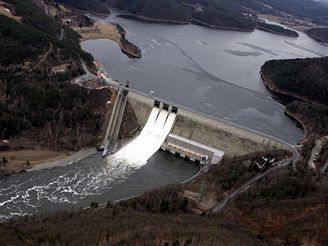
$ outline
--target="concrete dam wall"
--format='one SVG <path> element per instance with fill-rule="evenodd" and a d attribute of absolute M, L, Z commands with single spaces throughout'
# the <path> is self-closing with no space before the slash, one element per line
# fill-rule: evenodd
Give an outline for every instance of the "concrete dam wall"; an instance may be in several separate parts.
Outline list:
<path fill-rule="evenodd" d="M 139 123 L 142 127 L 145 125 L 149 115 L 154 105 L 156 100 L 178 108 L 175 124 L 173 126 L 171 133 L 192 141 L 195 141 L 199 143 L 224 152 L 228 156 L 247 154 L 256 151 L 260 151 L 276 149 L 289 149 L 288 144 L 276 139 L 232 123 L 217 119 L 211 116 L 194 111 L 162 100 L 157 98 L 151 98 L 145 95 L 130 91 L 128 97 L 128 101 L 134 110 Z"/>

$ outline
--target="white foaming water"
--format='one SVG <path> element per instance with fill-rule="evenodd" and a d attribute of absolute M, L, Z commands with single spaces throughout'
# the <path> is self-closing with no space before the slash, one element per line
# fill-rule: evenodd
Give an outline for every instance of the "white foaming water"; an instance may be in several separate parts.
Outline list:
<path fill-rule="evenodd" d="M 14 176 L 10 179 L 6 179 L 0 180 L 0 220 L 9 218 L 20 214 L 20 216 L 35 213 L 49 205 L 72 204 L 77 204 L 89 196 L 99 195 L 109 191 L 114 186 L 126 180 L 129 175 L 146 163 L 149 158 L 158 150 L 173 126 L 175 120 L 176 114 L 154 108 L 151 113 L 147 122 L 141 134 L 133 141 L 114 155 L 107 159 L 108 164 L 101 162 L 101 158 L 96 156 L 85 159 L 82 163 L 78 164 L 36 172 L 29 172 L 20 176 Z"/>
<path fill-rule="evenodd" d="M 110 162 L 116 161 L 126 163 L 130 165 L 135 167 L 139 167 L 147 163 L 147 160 L 152 156 L 159 150 L 165 139 L 170 132 L 176 118 L 176 114 L 165 110 L 154 107 L 151 113 L 145 126 L 139 136 L 112 156 L 108 158 Z"/>

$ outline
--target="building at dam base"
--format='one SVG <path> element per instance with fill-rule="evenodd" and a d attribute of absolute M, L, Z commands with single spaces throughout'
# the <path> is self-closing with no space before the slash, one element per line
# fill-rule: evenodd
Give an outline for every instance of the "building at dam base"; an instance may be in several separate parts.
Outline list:
<path fill-rule="evenodd" d="M 197 161 L 202 164 L 218 164 L 222 158 L 224 154 L 224 152 L 216 149 L 204 144 L 173 134 L 170 134 L 165 141 L 161 147 L 162 150 L 168 151 L 173 154 L 177 154 L 181 157 L 186 158 L 193 161 Z"/>
<path fill-rule="evenodd" d="M 147 158 L 150 158 L 149 153 L 154 153 L 161 148 L 162 149 L 185 158 L 202 163 L 218 164 L 223 155 L 230 156 L 234 156 L 252 153 L 259 151 L 265 151 L 277 149 L 289 149 L 289 145 L 280 140 L 231 123 L 216 119 L 216 118 L 191 110 L 167 101 L 156 98 L 129 89 L 127 100 L 133 109 L 139 124 L 143 130 L 136 139 L 144 136 L 144 140 L 133 147 L 134 151 L 130 148 L 129 152 L 135 151 L 142 154 L 142 150 L 138 152 L 138 148 L 147 147 L 147 137 L 150 141 L 157 139 L 153 145 L 152 151 L 148 152 Z M 152 133 L 145 138 L 146 133 Z M 133 141 L 129 145 L 133 145 Z"/>

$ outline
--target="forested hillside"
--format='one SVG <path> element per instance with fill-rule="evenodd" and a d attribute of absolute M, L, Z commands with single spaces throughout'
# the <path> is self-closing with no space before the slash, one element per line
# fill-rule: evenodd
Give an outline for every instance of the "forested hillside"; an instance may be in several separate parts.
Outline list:
<path fill-rule="evenodd" d="M 121 10 L 126 11 L 133 14 L 151 18 L 167 20 L 185 21 L 189 21 L 191 17 L 191 13 L 189 8 L 183 6 L 175 0 L 169 0 L 165 1 L 161 0 L 144 0 L 140 1 L 126 0 L 122 0 L 112 4 L 116 7 Z"/>
<path fill-rule="evenodd" d="M 261 71 L 264 82 L 271 91 L 278 93 L 278 98 L 280 94 L 284 94 L 300 100 L 296 100 L 286 106 L 286 113 L 301 122 L 305 130 L 306 134 L 305 138 L 302 142 L 302 147 L 301 152 L 304 159 L 308 161 L 316 141 L 328 134 L 328 57 L 322 57 L 320 58 L 292 59 L 288 60 L 275 60 L 266 62 L 262 67 Z M 326 161 L 328 163 L 327 155 L 323 153 L 316 153 L 315 161 L 322 157 L 322 160 L 317 162 L 319 166 L 323 166 Z"/>
<path fill-rule="evenodd" d="M 273 87 L 281 91 L 285 91 L 308 100 L 319 102 L 328 105 L 328 57 L 324 57 L 320 58 L 295 59 L 287 60 L 272 60 L 265 63 L 262 68 L 262 72 L 265 76 L 265 78 L 268 83 L 272 83 Z"/>
<path fill-rule="evenodd" d="M 243 16 L 240 10 L 240 6 L 229 4 L 221 4 L 220 2 L 207 0 L 187 0 L 183 1 L 179 0 L 122 0 L 118 1 L 114 0 L 102 0 L 107 4 L 122 11 L 140 18 L 144 20 L 158 20 L 181 23 L 187 23 L 193 20 L 197 21 L 200 24 L 204 24 L 209 26 L 216 27 L 248 30 L 252 30 L 255 28 L 255 24 L 250 20 Z M 71 0 L 57 0 L 57 2 L 63 2 L 70 4 Z M 83 7 L 84 3 L 79 4 Z M 73 6 L 77 6 L 74 2 Z M 92 1 L 96 3 L 96 0 Z M 80 0 L 85 1 L 87 0 Z"/>
<path fill-rule="evenodd" d="M 306 34 L 312 38 L 320 42 L 327 43 L 328 43 L 328 28 L 313 28 L 306 31 Z"/>
<path fill-rule="evenodd" d="M 75 1 L 71 0 L 56 0 L 57 2 L 69 4 L 80 9 L 93 11 L 99 9 L 99 12 L 102 12 L 101 7 L 105 4 L 130 14 L 140 17 L 144 20 L 149 19 L 174 21 L 181 22 L 189 22 L 194 19 L 194 23 L 215 27 L 249 30 L 255 29 L 256 19 L 250 18 L 249 14 L 268 14 L 276 16 L 286 16 L 284 15 L 294 16 L 305 21 L 311 21 L 317 24 L 324 25 L 328 25 L 328 6 L 322 3 L 308 0 L 219 0 L 128 0 L 79 0 Z M 287 35 L 292 35 L 288 31 Z"/>
<path fill-rule="evenodd" d="M 9 139 L 13 145 L 29 147 L 39 145 L 57 149 L 65 148 L 70 149 L 76 149 L 96 142 L 101 127 L 103 114 L 103 105 L 110 96 L 108 91 L 98 92 L 92 92 L 71 83 L 71 79 L 83 73 L 80 61 L 82 59 L 91 64 L 93 60 L 92 56 L 82 51 L 80 47 L 78 34 L 66 27 L 62 27 L 57 21 L 48 17 L 36 6 L 29 1 L 23 0 L 7 0 L 13 13 L 22 18 L 22 23 L 0 15 L 0 139 Z M 59 39 L 61 28 L 64 28 L 64 39 Z"/>
<path fill-rule="evenodd" d="M 299 37 L 299 35 L 296 31 L 289 29 L 285 28 L 281 26 L 270 24 L 268 24 L 264 22 L 259 22 L 257 25 L 257 29 L 266 31 L 271 32 L 273 33 L 282 35 L 292 37 Z"/>
<path fill-rule="evenodd" d="M 90 0 L 56 0 L 56 2 L 63 4 L 67 4 L 75 8 L 79 9 L 83 11 L 100 13 L 107 14 L 109 14 L 110 13 L 107 7 L 101 2 L 105 2 L 104 1 Z"/>

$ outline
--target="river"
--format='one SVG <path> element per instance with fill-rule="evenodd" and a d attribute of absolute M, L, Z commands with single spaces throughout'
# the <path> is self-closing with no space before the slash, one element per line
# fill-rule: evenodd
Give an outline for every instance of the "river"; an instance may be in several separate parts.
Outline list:
<path fill-rule="evenodd" d="M 90 206 L 91 202 L 95 201 L 99 203 L 104 203 L 134 196 L 150 190 L 170 184 L 185 181 L 197 173 L 199 169 L 197 165 L 161 151 L 159 151 L 149 160 L 147 164 L 142 166 L 121 162 L 109 162 L 110 158 L 102 158 L 100 154 L 96 154 L 78 162 L 67 166 L 54 168 L 49 170 L 35 171 L 10 176 L 6 179 L 0 180 L 0 220 L 19 215 L 53 212 L 59 210 L 65 210 L 76 209 Z"/>

